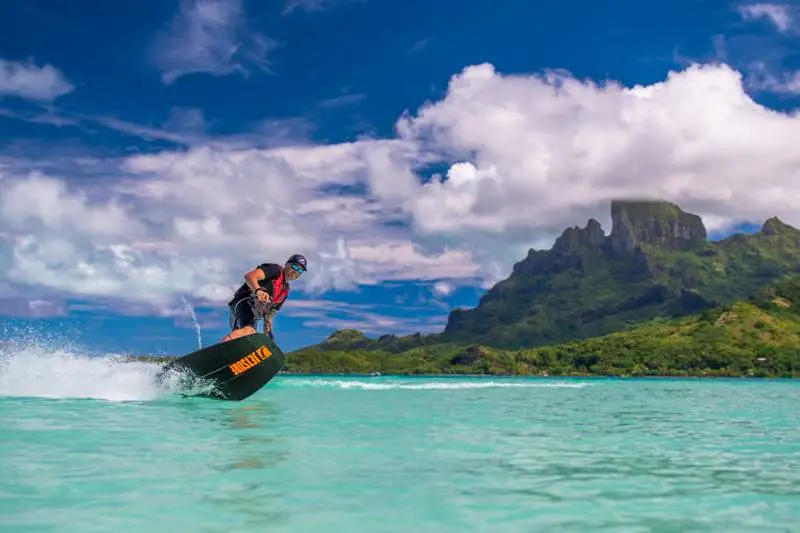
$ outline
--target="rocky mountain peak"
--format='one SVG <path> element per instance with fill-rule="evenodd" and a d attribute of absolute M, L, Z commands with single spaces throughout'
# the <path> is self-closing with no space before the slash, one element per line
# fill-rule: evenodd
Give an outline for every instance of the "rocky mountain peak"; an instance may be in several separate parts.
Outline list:
<path fill-rule="evenodd" d="M 612 229 L 610 236 L 611 249 L 616 253 L 627 253 L 633 251 L 638 245 L 647 244 L 664 246 L 672 249 L 685 250 L 703 245 L 707 238 L 706 228 L 698 215 L 687 213 L 674 204 L 664 201 L 612 200 L 611 205 Z"/>
<path fill-rule="evenodd" d="M 553 246 L 553 251 L 571 251 L 583 248 L 598 249 L 604 244 L 606 237 L 599 222 L 592 218 L 589 219 L 585 228 L 580 228 L 576 226 L 567 228 L 555 242 Z"/>
<path fill-rule="evenodd" d="M 786 224 L 777 217 L 771 217 L 762 225 L 761 232 L 766 235 L 774 235 L 792 232 L 798 232 L 798 230 L 790 225 Z"/>

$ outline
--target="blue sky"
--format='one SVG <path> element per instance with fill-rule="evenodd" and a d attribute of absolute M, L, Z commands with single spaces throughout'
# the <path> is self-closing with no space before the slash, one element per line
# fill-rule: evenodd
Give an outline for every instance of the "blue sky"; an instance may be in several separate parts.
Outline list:
<path fill-rule="evenodd" d="M 702 216 L 715 239 L 741 228 L 751 230 L 773 214 L 800 227 L 800 158 L 790 139 L 800 137 L 800 119 L 793 113 L 800 99 L 800 17 L 799 4 L 678 0 L 667 2 L 584 2 L 337 0 L 74 2 L 11 0 L 0 7 L 0 316 L 12 338 L 20 331 L 47 329 L 93 350 L 182 354 L 198 346 L 189 308 L 200 318 L 204 346 L 226 334 L 227 300 L 245 272 L 261 261 L 281 262 L 292 253 L 305 253 L 311 265 L 275 323 L 279 343 L 287 350 L 316 342 L 340 327 L 358 327 L 371 335 L 441 330 L 453 306 L 473 306 L 489 285 L 506 276 L 529 247 L 546 248 L 564 228 L 596 217 L 609 232 L 608 200 L 623 196 L 664 198 Z"/>

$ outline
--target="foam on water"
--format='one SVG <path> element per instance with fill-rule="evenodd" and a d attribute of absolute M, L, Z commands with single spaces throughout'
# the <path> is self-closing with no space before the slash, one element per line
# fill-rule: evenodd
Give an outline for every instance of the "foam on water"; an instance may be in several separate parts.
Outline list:
<path fill-rule="evenodd" d="M 450 390 L 500 388 L 584 388 L 588 383 L 575 382 L 553 383 L 540 383 L 529 381 L 468 380 L 458 381 L 450 379 L 439 381 L 433 381 L 427 380 L 423 382 L 366 380 L 352 380 L 321 378 L 296 378 L 280 382 L 283 386 L 375 390 L 393 390 L 397 389 L 416 390 Z"/>
<path fill-rule="evenodd" d="M 161 366 L 157 364 L 125 361 L 123 356 L 108 354 L 104 356 L 90 356 L 63 349 L 45 349 L 29 346 L 22 348 L 13 348 L 0 352 L 0 396 L 55 398 L 89 398 L 119 401 L 153 400 L 167 394 L 168 390 L 160 388 L 153 379 Z"/>
<path fill-rule="evenodd" d="M 31 397 L 61 399 L 98 399 L 112 401 L 152 401 L 175 393 L 194 394 L 210 388 L 210 384 L 177 372 L 170 372 L 158 382 L 155 377 L 162 368 L 161 364 L 129 360 L 125 355 L 115 354 L 92 355 L 66 343 L 30 341 L 26 340 L 7 341 L 0 346 L 0 397 Z"/>

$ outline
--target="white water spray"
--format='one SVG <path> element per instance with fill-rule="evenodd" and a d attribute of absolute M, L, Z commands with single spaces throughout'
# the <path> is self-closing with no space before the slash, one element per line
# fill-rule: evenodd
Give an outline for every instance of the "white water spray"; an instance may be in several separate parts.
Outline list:
<path fill-rule="evenodd" d="M 202 349 L 202 343 L 201 326 L 198 319 L 194 309 L 184 294 L 182 300 L 186 308 L 189 312 L 192 318 L 197 335 L 198 349 Z"/>
<path fill-rule="evenodd" d="M 96 399 L 112 401 L 150 401 L 176 394 L 196 394 L 209 391 L 214 385 L 180 372 L 167 372 L 162 379 L 156 379 L 162 368 L 162 364 L 153 362 L 130 360 L 128 356 L 116 354 L 92 355 L 76 347 L 68 348 L 59 342 L 56 347 L 47 342 L 7 340 L 0 343 L 0 397 L 18 397 L 64 399 Z"/>
<path fill-rule="evenodd" d="M 26 346 L 0 350 L 0 397 L 79 398 L 90 398 L 114 401 L 149 401 L 168 395 L 170 391 L 158 386 L 153 378 L 160 368 L 159 364 L 138 362 L 126 362 L 122 355 L 91 356 L 69 350 L 51 348 L 40 346 Z"/>

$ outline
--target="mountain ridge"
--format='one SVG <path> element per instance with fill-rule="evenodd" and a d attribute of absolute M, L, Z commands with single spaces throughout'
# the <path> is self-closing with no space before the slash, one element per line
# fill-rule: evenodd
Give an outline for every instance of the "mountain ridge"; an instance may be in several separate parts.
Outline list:
<path fill-rule="evenodd" d="M 719 241 L 710 241 L 701 218 L 670 202 L 653 200 L 613 200 L 610 204 L 612 227 L 607 235 L 597 220 L 590 218 L 584 227 L 573 226 L 565 229 L 549 250 L 530 249 L 525 257 L 514 264 L 510 275 L 490 288 L 472 309 L 452 309 L 443 332 L 402 336 L 384 335 L 375 340 L 363 336 L 355 343 L 360 346 L 399 351 L 441 343 L 478 344 L 500 349 L 528 348 L 605 335 L 654 318 L 678 318 L 742 299 L 787 274 L 800 272 L 800 231 L 774 217 L 768 218 L 756 234 L 735 234 Z M 336 331 L 321 345 L 330 347 L 339 343 L 342 333 Z"/>
<path fill-rule="evenodd" d="M 378 347 L 356 330 L 342 330 L 331 336 L 327 342 L 290 353 L 286 373 L 409 374 L 465 374 L 547 376 L 551 375 L 598 376 L 800 377 L 800 275 L 794 274 L 763 288 L 750 297 L 687 316 L 667 320 L 655 319 L 640 323 L 629 329 L 591 338 L 525 349 L 507 350 L 476 344 L 440 343 L 409 348 L 400 352 Z"/>

